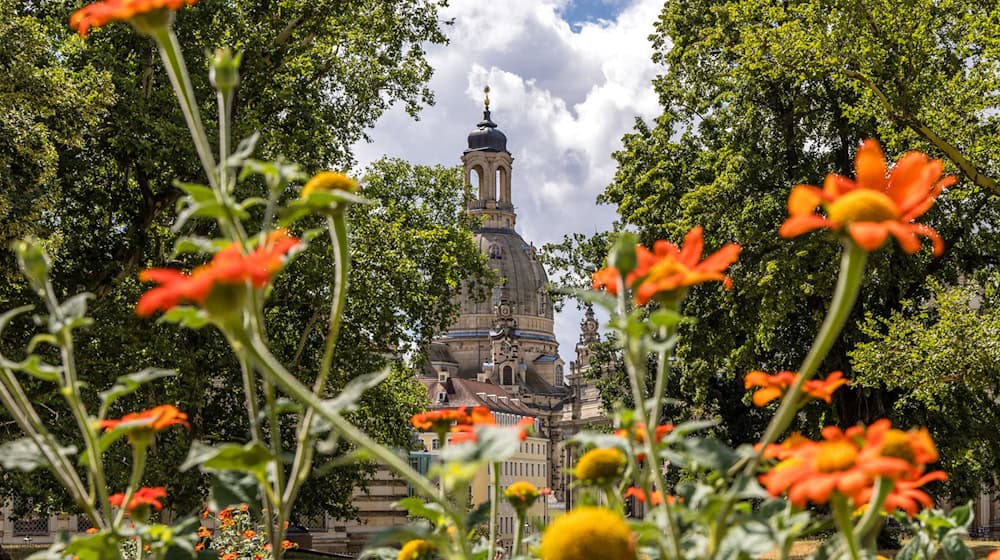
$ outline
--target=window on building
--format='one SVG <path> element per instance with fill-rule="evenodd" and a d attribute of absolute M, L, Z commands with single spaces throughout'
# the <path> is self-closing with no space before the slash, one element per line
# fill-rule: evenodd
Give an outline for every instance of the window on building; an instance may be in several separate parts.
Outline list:
<path fill-rule="evenodd" d="M 440 442 L 439 441 L 436 437 L 432 440 L 432 449 L 435 450 L 439 449 Z"/>

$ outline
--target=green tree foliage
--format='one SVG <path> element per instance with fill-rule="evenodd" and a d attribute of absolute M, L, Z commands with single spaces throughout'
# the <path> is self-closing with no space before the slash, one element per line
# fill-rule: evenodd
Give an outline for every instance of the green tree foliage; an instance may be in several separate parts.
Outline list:
<path fill-rule="evenodd" d="M 683 329 L 669 395 L 687 402 L 684 413 L 723 419 L 722 433 L 739 442 L 758 438 L 763 419 L 750 406 L 741 382 L 746 371 L 796 369 L 816 332 L 833 290 L 839 247 L 829 234 L 815 233 L 792 240 L 780 240 L 776 231 L 785 218 L 788 192 L 797 183 L 820 183 L 829 171 L 853 176 L 853 153 L 862 138 L 878 137 L 891 160 L 912 148 L 942 158 L 961 179 L 924 218 L 946 239 L 947 254 L 935 260 L 925 251 L 911 256 L 890 245 L 872 256 L 862 295 L 842 337 L 821 368 L 821 374 L 842 369 L 851 378 L 854 368 L 846 352 L 869 337 L 856 326 L 861 317 L 888 318 L 903 300 L 922 301 L 931 295 L 929 277 L 949 285 L 972 271 L 996 269 L 1000 248 L 996 227 L 999 208 L 990 178 L 1000 176 L 1000 137 L 996 129 L 1000 25 L 995 8 L 978 2 L 913 1 L 904 10 L 894 1 L 847 2 L 815 0 L 784 2 L 690 0 L 666 3 L 653 34 L 654 58 L 664 69 L 654 83 L 664 111 L 653 123 L 638 121 L 615 156 L 618 173 L 599 200 L 617 206 L 620 218 L 617 229 L 637 229 L 647 246 L 660 237 L 679 241 L 691 226 L 704 225 L 709 250 L 733 240 L 745 248 L 732 272 L 735 288 L 727 292 L 714 285 L 693 288 L 683 311 L 700 321 Z M 815 406 L 800 416 L 800 429 L 814 429 L 820 422 L 850 424 L 888 414 L 905 427 L 914 419 L 893 406 L 900 391 L 841 391 L 831 408 Z M 952 436 L 948 462 L 981 447 L 971 429 L 955 435 L 948 426 L 964 425 L 972 414 L 939 420 L 925 408 L 922 415 L 937 440 Z M 982 474 L 1000 467 L 1000 456 L 990 454 Z M 580 244 L 568 238 L 564 251 Z M 991 475 L 979 480 L 992 485 Z"/>
<path fill-rule="evenodd" d="M 994 433 L 1000 418 L 1000 366 L 1000 307 L 997 280 L 996 275 L 983 285 L 972 282 L 949 287 L 933 282 L 931 298 L 921 301 L 904 301 L 901 309 L 882 319 L 867 315 L 860 328 L 872 340 L 859 344 L 850 354 L 854 367 L 856 386 L 888 391 L 895 395 L 892 403 L 894 415 L 911 418 L 913 423 L 934 425 L 945 469 L 951 476 L 950 484 L 968 495 L 975 495 L 981 480 L 993 476 L 993 467 L 1000 452 L 1000 445 Z"/>
<path fill-rule="evenodd" d="M 247 439 L 239 367 L 218 333 L 211 329 L 192 331 L 137 318 L 131 309 L 143 289 L 135 279 L 138 271 L 149 266 L 196 266 L 187 255 L 174 255 L 173 208 L 181 193 L 170 182 L 175 177 L 203 183 L 183 120 L 152 43 L 119 24 L 96 30 L 85 41 L 70 33 L 65 22 L 78 2 L 53 1 L 26 3 L 0 0 L 0 20 L 16 41 L 0 44 L 0 66 L 13 77 L 0 85 L 0 110 L 22 120 L 4 118 L 0 155 L 25 164 L 5 167 L 0 207 L 10 200 L 17 221 L 4 220 L 0 271 L 15 279 L 15 262 L 5 246 L 14 237 L 32 235 L 43 240 L 52 256 L 57 290 L 63 295 L 85 290 L 96 294 L 89 307 L 98 325 L 82 332 L 78 356 L 91 396 L 110 385 L 116 376 L 145 367 L 175 368 L 181 373 L 154 392 L 142 391 L 118 404 L 114 415 L 170 401 L 190 414 L 192 429 L 164 434 L 152 452 L 147 484 L 167 484 L 173 506 L 181 511 L 198 507 L 206 484 L 197 474 L 174 475 L 192 438 L 208 441 Z M 215 118 L 214 98 L 207 80 L 204 49 L 234 42 L 243 53 L 242 80 L 236 96 L 236 139 L 264 130 L 256 155 L 261 158 L 287 157 L 309 170 L 351 167 L 351 147 L 390 105 L 401 103 L 413 114 L 433 97 L 425 85 L 431 74 L 421 44 L 444 42 L 435 0 L 240 2 L 202 2 L 177 14 L 176 30 L 186 48 L 202 112 L 210 128 Z M 355 267 L 332 389 L 391 360 L 406 364 L 419 360 L 419 348 L 455 314 L 451 296 L 461 280 L 486 271 L 462 214 L 462 176 L 453 169 L 416 167 L 390 159 L 372 165 L 365 173 L 365 195 L 376 204 L 356 210 L 353 225 Z M 322 247 L 294 261 L 278 283 L 266 314 L 275 352 L 303 379 L 314 377 L 322 328 L 329 306 L 332 260 L 325 237 L 311 240 Z M 399 365 L 387 382 L 365 398 L 356 419 L 377 438 L 401 447 L 410 444 L 401 427 L 425 399 L 408 366 Z M 300 514 L 351 515 L 350 490 L 365 477 L 360 467 L 330 469 L 301 494 Z M 44 510 L 68 508 L 51 480 L 0 472 L 0 496 L 26 495 Z M 37 382 L 29 388 L 54 424 L 66 419 L 64 407 L 46 385 Z M 36 301 L 20 280 L 0 284 L 0 301 L 5 309 Z M 27 319 L 11 328 L 3 350 L 16 359 L 34 326 Z M 190 222 L 181 233 L 211 236 L 214 232 L 200 222 Z M 125 465 L 108 465 L 113 484 L 122 485 Z M 251 178 L 239 188 L 262 194 L 265 185 Z M 11 436 L 0 410 L 0 440 Z"/>

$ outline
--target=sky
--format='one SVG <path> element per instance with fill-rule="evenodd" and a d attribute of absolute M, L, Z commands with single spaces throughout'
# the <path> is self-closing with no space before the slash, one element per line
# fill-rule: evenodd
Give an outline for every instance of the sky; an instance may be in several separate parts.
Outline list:
<path fill-rule="evenodd" d="M 424 109 L 415 121 L 398 106 L 384 115 L 370 133 L 372 141 L 354 146 L 361 167 L 386 155 L 419 164 L 459 165 L 468 134 L 482 117 L 484 86 L 489 85 L 492 119 L 506 135 L 514 161 L 511 175 L 513 200 L 517 213 L 517 231 L 536 246 L 561 241 L 564 235 L 576 232 L 591 234 L 609 229 L 615 216 L 613 207 L 596 205 L 596 196 L 612 181 L 616 167 L 610 154 L 621 147 L 621 136 L 633 128 L 636 116 L 649 121 L 661 112 L 650 81 L 659 71 L 652 62 L 649 39 L 663 0 L 452 0 L 440 16 L 455 19 L 446 29 L 450 44 L 428 46 L 427 57 L 436 72 L 429 84 L 436 96 L 436 105 Z M 556 333 L 565 362 L 573 360 L 582 313 L 569 304 L 556 317 Z"/>

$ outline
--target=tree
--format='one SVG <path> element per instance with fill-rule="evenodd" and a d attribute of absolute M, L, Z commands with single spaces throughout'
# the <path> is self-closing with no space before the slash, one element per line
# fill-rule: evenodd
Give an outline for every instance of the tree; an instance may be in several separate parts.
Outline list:
<path fill-rule="evenodd" d="M 950 484 L 963 495 L 976 495 L 981 489 L 981 480 L 993 476 L 993 467 L 1000 452 L 1000 445 L 994 433 L 1000 418 L 1000 345 L 1000 310 L 998 306 L 997 277 L 984 278 L 984 285 L 973 281 L 949 287 L 933 282 L 931 298 L 922 302 L 904 301 L 902 308 L 883 318 L 868 315 L 859 327 L 871 340 L 860 344 L 850 353 L 854 368 L 856 386 L 892 392 L 893 413 L 899 417 L 909 417 L 913 422 L 934 426 L 945 469 L 950 475 Z"/>
<path fill-rule="evenodd" d="M 926 217 L 949 246 L 943 258 L 933 259 L 925 252 L 909 257 L 892 245 L 871 256 L 865 288 L 844 333 L 821 368 L 821 374 L 836 370 L 854 375 L 848 352 L 869 336 L 855 325 L 861 317 L 887 318 L 905 300 L 921 301 L 931 295 L 930 277 L 948 285 L 972 271 L 995 270 L 1000 254 L 996 226 L 999 208 L 987 177 L 999 177 L 996 127 L 996 66 L 1000 56 L 995 47 L 1000 28 L 993 9 L 977 3 L 919 1 L 902 11 L 895 2 L 779 2 L 694 0 L 666 3 L 653 36 L 654 60 L 663 64 L 663 72 L 654 82 L 664 113 L 652 123 L 638 121 L 615 155 L 618 173 L 598 200 L 618 206 L 618 229 L 637 229 L 646 245 L 661 237 L 678 241 L 691 226 L 704 225 L 709 249 L 734 240 L 745 248 L 732 273 L 736 288 L 698 287 L 687 297 L 684 312 L 700 320 L 683 329 L 670 395 L 687 403 L 672 414 L 721 417 L 720 435 L 739 442 L 757 439 L 763 424 L 750 406 L 741 378 L 751 369 L 796 369 L 818 328 L 834 285 L 838 247 L 828 234 L 814 234 L 789 241 L 777 238 L 790 188 L 797 183 L 819 183 L 829 171 L 852 176 L 853 152 L 862 138 L 878 137 L 894 160 L 905 149 L 919 149 L 946 160 L 962 178 Z M 824 422 L 851 424 L 888 414 L 906 427 L 912 420 L 892 406 L 899 393 L 841 391 L 832 410 L 816 406 L 801 416 L 799 428 L 809 430 Z M 944 426 L 929 414 L 923 416 L 937 440 L 945 436 Z M 986 458 L 994 472 L 1000 465 L 1000 455 Z M 968 493 L 969 485 L 954 489 L 957 498 Z M 978 482 L 993 484 L 991 477 L 980 476 Z M 885 104 L 873 85 L 890 101 Z"/>
<path fill-rule="evenodd" d="M 23 138 L 35 126 L 58 130 L 41 153 L 50 171 L 14 166 L 1 194 L 20 205 L 38 204 L 37 218 L 25 214 L 17 228 L 6 227 L 4 245 L 14 236 L 31 235 L 43 239 L 52 256 L 57 289 L 62 297 L 85 289 L 96 294 L 89 307 L 97 324 L 79 340 L 79 363 L 93 396 L 120 375 L 144 367 L 176 367 L 180 375 L 121 404 L 119 413 L 169 400 L 191 414 L 192 432 L 165 434 L 152 454 L 148 483 L 168 483 L 175 509 L 197 508 L 206 487 L 198 474 L 166 478 L 184 458 L 190 438 L 237 441 L 247 437 L 237 364 L 215 330 L 182 330 L 137 318 L 131 310 L 142 289 L 135 279 L 138 270 L 171 261 L 184 267 L 200 264 L 173 252 L 172 209 L 180 194 L 170 180 L 202 181 L 182 118 L 151 43 L 120 25 L 96 30 L 85 42 L 70 33 L 65 22 L 75 4 L 58 1 L 26 4 L 0 1 L 4 23 L 26 32 L 25 47 L 4 43 L 0 66 L 20 72 L 13 86 L 19 97 L 4 97 L 0 108 L 21 108 L 28 118 L 3 122 L 19 128 L 9 138 Z M 213 100 L 202 61 L 204 49 L 239 39 L 243 62 L 236 104 L 236 138 L 263 130 L 256 157 L 288 157 L 310 170 L 351 166 L 350 148 L 391 104 L 403 103 L 412 114 L 433 98 L 426 85 L 431 72 L 420 44 L 444 42 L 435 0 L 270 3 L 260 0 L 202 4 L 179 12 L 177 25 L 207 123 L 214 122 Z M 389 352 L 407 364 L 420 358 L 415 349 L 449 322 L 455 310 L 450 302 L 455 285 L 486 270 L 462 215 L 462 177 L 455 170 L 409 166 L 400 160 L 375 163 L 367 172 L 366 194 L 377 203 L 355 213 L 355 273 L 337 367 L 337 385 L 385 363 Z M 276 287 L 266 319 L 276 351 L 305 378 L 313 376 L 318 336 L 312 332 L 328 308 L 330 259 L 327 240 L 317 238 L 318 249 L 295 261 Z M 424 398 L 405 365 L 397 367 L 389 381 L 366 398 L 357 418 L 377 438 L 400 446 L 409 444 L 400 428 Z M 362 469 L 338 469 L 317 482 L 324 491 L 304 492 L 300 512 L 351 515 L 349 492 L 364 479 Z M 43 511 L 68 508 L 51 480 L 0 473 L 0 495 L 29 497 Z M 65 418 L 64 407 L 46 385 L 37 381 L 28 388 L 56 426 Z M 2 351 L 17 359 L 33 327 L 27 319 L 8 330 Z M 36 302 L 22 282 L 3 282 L 0 298 L 5 308 Z M 4 276 L 15 278 L 13 257 L 2 248 Z M 186 225 L 185 233 L 213 235 L 203 222 Z M 123 465 L 109 465 L 112 484 L 122 484 Z M 239 188 L 261 193 L 264 185 L 251 179 Z M 0 440 L 11 437 L 0 411 Z"/>

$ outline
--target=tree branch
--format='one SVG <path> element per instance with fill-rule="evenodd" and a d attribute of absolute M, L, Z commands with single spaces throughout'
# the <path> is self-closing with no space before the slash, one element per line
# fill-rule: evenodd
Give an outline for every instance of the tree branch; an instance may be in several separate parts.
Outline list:
<path fill-rule="evenodd" d="M 865 85 L 879 100 L 883 107 L 892 119 L 904 124 L 919 135 L 930 142 L 943 152 L 947 158 L 955 164 L 963 174 L 977 186 L 989 190 L 995 195 L 1000 195 L 1000 184 L 997 180 L 982 173 L 977 166 L 962 153 L 960 149 L 947 141 L 926 125 L 910 112 L 896 108 L 881 89 L 869 78 L 862 73 L 851 70 L 843 70 L 845 75 Z"/>

